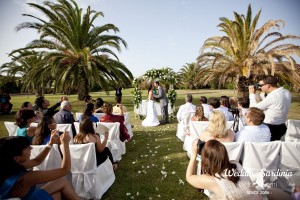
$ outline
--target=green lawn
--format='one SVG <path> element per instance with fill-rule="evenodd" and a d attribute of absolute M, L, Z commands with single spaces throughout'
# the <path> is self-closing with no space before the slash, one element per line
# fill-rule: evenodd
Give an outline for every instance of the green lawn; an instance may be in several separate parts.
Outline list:
<path fill-rule="evenodd" d="M 177 121 L 173 118 L 170 124 L 156 127 L 146 128 L 141 126 L 142 119 L 135 119 L 133 111 L 133 105 L 130 93 L 132 89 L 125 89 L 123 92 L 123 103 L 131 113 L 131 124 L 134 125 L 134 140 L 126 144 L 126 153 L 122 158 L 119 168 L 116 172 L 116 181 L 103 197 L 103 199 L 179 199 L 205 199 L 203 195 L 189 185 L 185 180 L 185 171 L 189 160 L 182 148 L 183 143 L 176 138 Z M 203 95 L 209 97 L 215 96 L 218 97 L 222 95 L 235 96 L 234 92 L 229 90 L 178 90 L 178 100 L 176 103 L 176 108 L 184 102 L 184 95 L 187 93 L 192 93 L 194 98 L 193 104 L 199 104 L 199 97 Z M 293 94 L 292 104 L 288 119 L 300 119 L 300 94 Z M 35 96 L 21 95 L 12 96 L 13 109 L 14 113 L 24 101 L 34 102 Z M 0 115 L 0 129 L 1 137 L 8 135 L 2 121 L 14 121 L 14 114 L 6 116 Z M 73 111 L 77 112 L 82 110 L 84 102 L 76 100 L 77 95 L 72 95 L 68 97 L 72 103 Z M 105 101 L 114 102 L 114 92 L 107 96 L 103 91 L 98 93 L 91 93 L 94 99 L 100 97 Z M 59 99 L 59 95 L 47 95 L 46 98 L 53 104 Z M 147 91 L 143 91 L 143 97 L 146 98 Z"/>

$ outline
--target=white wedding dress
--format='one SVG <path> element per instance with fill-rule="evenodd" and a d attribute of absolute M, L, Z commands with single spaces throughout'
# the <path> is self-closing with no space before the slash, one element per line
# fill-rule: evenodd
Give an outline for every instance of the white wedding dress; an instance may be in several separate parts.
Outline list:
<path fill-rule="evenodd" d="M 155 109 L 155 103 L 153 95 L 153 91 L 150 91 L 148 95 L 147 110 L 146 118 L 142 121 L 142 126 L 152 127 L 153 126 L 158 126 L 160 123 L 158 119 L 156 110 Z"/>

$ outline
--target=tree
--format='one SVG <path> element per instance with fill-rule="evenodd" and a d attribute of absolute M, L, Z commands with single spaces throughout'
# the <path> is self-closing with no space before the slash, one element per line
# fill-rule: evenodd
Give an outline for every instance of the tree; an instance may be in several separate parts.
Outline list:
<path fill-rule="evenodd" d="M 203 44 L 200 55 L 197 59 L 197 63 L 201 70 L 198 76 L 205 76 L 205 84 L 216 77 L 219 77 L 219 87 L 227 81 L 229 77 L 235 77 L 237 82 L 238 90 L 238 96 L 248 96 L 248 92 L 245 86 L 250 84 L 251 80 L 255 80 L 258 76 L 263 74 L 268 75 L 274 75 L 279 77 L 286 82 L 300 86 L 300 76 L 299 72 L 295 67 L 296 63 L 292 55 L 300 56 L 300 50 L 299 46 L 284 42 L 289 39 L 299 40 L 300 36 L 288 35 L 283 36 L 279 31 L 270 32 L 270 27 L 279 28 L 284 25 L 284 21 L 280 20 L 271 20 L 267 22 L 260 28 L 256 28 L 261 11 L 261 9 L 256 15 L 252 21 L 252 14 L 251 5 L 249 5 L 246 17 L 235 12 L 234 13 L 235 20 L 231 20 L 224 17 L 220 18 L 221 23 L 218 25 L 225 34 L 225 36 L 218 36 L 207 39 Z"/>
<path fill-rule="evenodd" d="M 184 84 L 186 88 L 192 89 L 196 89 L 198 85 L 198 80 L 197 76 L 200 70 L 200 68 L 194 63 L 187 63 L 186 65 L 181 68 L 179 72 L 179 76 L 181 80 L 181 84 L 182 82 Z"/>
<path fill-rule="evenodd" d="M 39 39 L 34 40 L 25 47 L 12 51 L 10 56 L 25 50 L 37 50 L 41 53 L 46 64 L 43 69 L 45 73 L 50 73 L 53 78 L 48 83 L 53 83 L 55 92 L 69 89 L 71 85 L 78 89 L 78 99 L 82 99 L 84 95 L 88 95 L 88 87 L 93 84 L 99 84 L 103 90 L 108 91 L 108 83 L 114 81 L 123 87 L 130 85 L 133 77 L 130 71 L 119 61 L 117 56 L 113 50 L 121 51 L 121 44 L 127 47 L 126 42 L 121 38 L 115 35 L 106 34 L 104 33 L 112 31 L 116 33 L 120 30 L 112 24 L 106 24 L 102 26 L 96 26 L 95 20 L 104 14 L 90 9 L 89 5 L 84 14 L 82 8 L 79 8 L 75 0 L 59 0 L 55 3 L 44 0 L 43 5 L 32 3 L 27 4 L 43 13 L 47 20 L 42 19 L 38 16 L 27 14 L 24 15 L 35 19 L 39 22 L 24 22 L 16 27 L 17 30 L 29 28 L 37 30 L 40 35 Z"/>

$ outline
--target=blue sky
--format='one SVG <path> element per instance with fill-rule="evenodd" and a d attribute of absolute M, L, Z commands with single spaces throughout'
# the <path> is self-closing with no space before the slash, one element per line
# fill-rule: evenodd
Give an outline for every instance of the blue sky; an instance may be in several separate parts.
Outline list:
<path fill-rule="evenodd" d="M 258 27 L 262 26 L 267 20 L 272 20 L 281 19 L 285 21 L 285 27 L 279 30 L 284 34 L 291 34 L 300 36 L 300 2 L 297 0 L 208 0 L 203 1 L 199 0 L 76 0 L 80 6 L 86 9 L 87 5 L 91 5 L 92 9 L 104 12 L 104 17 L 97 21 L 97 25 L 103 25 L 107 23 L 112 23 L 120 29 L 119 35 L 128 43 L 128 49 L 122 48 L 122 52 L 118 54 L 119 58 L 135 76 L 143 75 L 145 71 L 154 68 L 170 67 L 176 72 L 187 63 L 195 62 L 202 44 L 207 38 L 218 35 L 222 35 L 217 26 L 219 23 L 219 17 L 225 17 L 233 19 L 233 11 L 246 15 L 247 7 L 251 2 L 252 8 L 252 16 L 254 17 L 257 12 L 262 9 Z M 22 30 L 17 33 L 14 29 L 19 23 L 32 20 L 27 17 L 21 16 L 21 14 L 35 12 L 24 3 L 29 2 L 35 2 L 40 3 L 44 1 L 40 0 L 0 0 L 0 25 L 1 29 L 0 38 L 0 65 L 9 61 L 7 54 L 14 49 L 22 47 L 38 36 L 33 30 Z"/>

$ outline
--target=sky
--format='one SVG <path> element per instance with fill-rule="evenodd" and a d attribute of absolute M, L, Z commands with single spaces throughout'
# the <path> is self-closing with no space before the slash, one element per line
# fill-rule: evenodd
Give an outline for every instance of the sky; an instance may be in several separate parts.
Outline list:
<path fill-rule="evenodd" d="M 291 34 L 300 36 L 300 0 L 77 0 L 78 5 L 85 9 L 89 4 L 93 10 L 104 12 L 104 17 L 96 21 L 96 25 L 101 26 L 108 23 L 112 23 L 121 30 L 117 35 L 123 38 L 128 43 L 128 48 L 123 47 L 121 52 L 117 54 L 119 59 L 132 73 L 134 77 L 142 76 L 146 71 L 154 68 L 159 69 L 166 67 L 171 67 L 176 73 L 188 63 L 196 62 L 195 61 L 205 40 L 214 36 L 222 36 L 223 34 L 217 26 L 220 22 L 219 17 L 226 17 L 233 20 L 234 18 L 233 11 L 246 15 L 248 6 L 251 2 L 252 10 L 252 18 L 256 15 L 261 8 L 262 10 L 257 27 L 260 27 L 269 20 L 276 20 L 280 19 L 285 21 L 285 26 L 279 30 L 283 34 Z M 22 16 L 22 14 L 32 14 L 40 16 L 38 12 L 29 7 L 26 3 L 31 2 L 40 3 L 44 0 L 0 0 L 0 65 L 11 60 L 8 55 L 12 50 L 23 47 L 31 41 L 39 37 L 34 30 L 26 29 L 16 32 L 15 27 L 22 22 L 33 21 L 31 18 Z"/>

